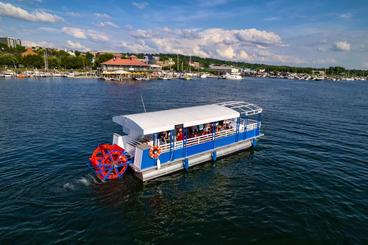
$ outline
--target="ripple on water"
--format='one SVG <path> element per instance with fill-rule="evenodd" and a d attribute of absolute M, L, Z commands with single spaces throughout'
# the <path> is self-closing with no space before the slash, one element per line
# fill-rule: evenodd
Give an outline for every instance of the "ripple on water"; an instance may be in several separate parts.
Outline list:
<path fill-rule="evenodd" d="M 269 243 L 367 243 L 365 227 L 368 222 L 367 178 L 368 126 L 367 83 L 340 83 L 259 79 L 248 78 L 241 81 L 227 81 L 226 87 L 223 80 L 171 81 L 153 81 L 142 83 L 108 83 L 97 80 L 63 79 L 0 80 L 0 87 L 0 199 L 0 236 L 5 244 L 19 242 L 36 243 L 145 243 Z M 110 142 L 112 133 L 120 131 L 120 127 L 110 122 L 113 115 L 142 112 L 141 94 L 149 111 L 200 104 L 213 103 L 223 100 L 240 99 L 256 103 L 264 108 L 263 129 L 265 135 L 254 150 L 238 153 L 191 169 L 189 173 L 181 172 L 142 184 L 129 173 L 120 181 L 103 184 L 95 179 L 87 166 L 89 154 L 99 143 Z M 185 99 L 180 100 L 176 91 Z"/>

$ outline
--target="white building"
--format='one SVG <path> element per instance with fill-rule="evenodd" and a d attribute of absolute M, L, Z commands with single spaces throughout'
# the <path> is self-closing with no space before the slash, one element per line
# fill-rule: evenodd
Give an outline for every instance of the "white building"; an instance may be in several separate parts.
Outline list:
<path fill-rule="evenodd" d="M 0 42 L 1 44 L 5 44 L 6 46 L 10 48 L 14 48 L 18 45 L 21 46 L 21 41 L 20 39 L 16 39 L 7 37 L 0 37 Z"/>

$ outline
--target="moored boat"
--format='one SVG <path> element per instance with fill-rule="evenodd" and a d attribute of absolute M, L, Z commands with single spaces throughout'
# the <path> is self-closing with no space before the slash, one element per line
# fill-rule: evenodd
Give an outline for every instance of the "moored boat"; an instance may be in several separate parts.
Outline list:
<path fill-rule="evenodd" d="M 256 139 L 263 135 L 260 130 L 262 108 L 253 104 L 240 101 L 231 101 L 222 103 L 182 108 L 118 116 L 113 117 L 113 121 L 122 126 L 123 135 L 113 134 L 113 145 L 100 145 L 94 152 L 90 159 L 91 165 L 99 179 L 104 180 L 117 179 L 123 175 L 128 165 L 132 168 L 135 175 L 143 181 L 149 180 L 181 170 L 187 170 L 191 167 L 207 161 L 213 160 L 251 147 L 256 144 Z"/>
<path fill-rule="evenodd" d="M 224 79 L 233 80 L 239 80 L 243 79 L 241 75 L 237 74 L 232 74 L 226 73 L 223 77 Z"/>

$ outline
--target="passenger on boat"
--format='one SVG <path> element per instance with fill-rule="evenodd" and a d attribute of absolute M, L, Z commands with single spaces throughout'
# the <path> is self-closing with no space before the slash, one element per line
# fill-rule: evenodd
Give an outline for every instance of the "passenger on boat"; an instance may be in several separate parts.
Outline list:
<path fill-rule="evenodd" d="M 202 135 L 206 135 L 210 133 L 209 129 L 208 128 L 204 128 L 202 134 Z"/>
<path fill-rule="evenodd" d="M 169 143 L 169 136 L 167 131 L 165 131 L 161 133 L 160 139 L 162 143 L 162 144 L 166 144 Z"/>
<path fill-rule="evenodd" d="M 197 126 L 192 126 L 194 127 L 191 127 L 188 129 L 189 133 L 189 138 L 193 138 L 198 136 L 198 130 Z"/>
<path fill-rule="evenodd" d="M 223 130 L 223 126 L 219 124 L 216 126 L 216 132 L 218 132 L 222 130 Z"/>
<path fill-rule="evenodd" d="M 202 125 L 197 125 L 197 134 L 198 136 L 202 134 L 203 127 L 203 123 Z"/>
<path fill-rule="evenodd" d="M 198 135 L 198 132 L 197 128 L 194 128 L 193 135 L 193 137 L 198 137 L 199 133 Z"/>
<path fill-rule="evenodd" d="M 183 139 L 183 137 L 182 128 L 179 128 L 178 132 L 177 130 L 176 141 L 182 141 Z"/>

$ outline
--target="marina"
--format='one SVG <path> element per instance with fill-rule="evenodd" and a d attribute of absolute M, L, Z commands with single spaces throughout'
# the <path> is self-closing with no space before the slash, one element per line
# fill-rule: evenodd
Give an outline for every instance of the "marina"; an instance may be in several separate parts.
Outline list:
<path fill-rule="evenodd" d="M 146 71 L 134 70 L 136 68 L 129 68 L 127 69 L 118 69 L 101 72 L 96 70 L 88 71 L 46 71 L 34 70 L 18 72 L 11 70 L 0 71 L 0 78 L 16 78 L 20 79 L 27 78 L 48 78 L 57 77 L 80 78 L 96 78 L 108 81 L 115 81 L 122 82 L 131 80 L 144 81 L 159 79 L 160 80 L 166 80 L 181 79 L 185 80 L 214 78 L 216 79 L 239 80 L 246 79 L 250 77 L 295 80 L 318 81 L 324 81 L 326 80 L 339 82 L 340 81 L 368 81 L 368 76 L 340 76 L 342 75 L 331 76 L 324 74 L 315 74 L 283 72 L 267 72 L 263 70 L 254 70 L 232 73 L 225 72 L 220 75 L 216 72 L 180 72 L 167 70 L 163 70 L 157 67 Z"/>

